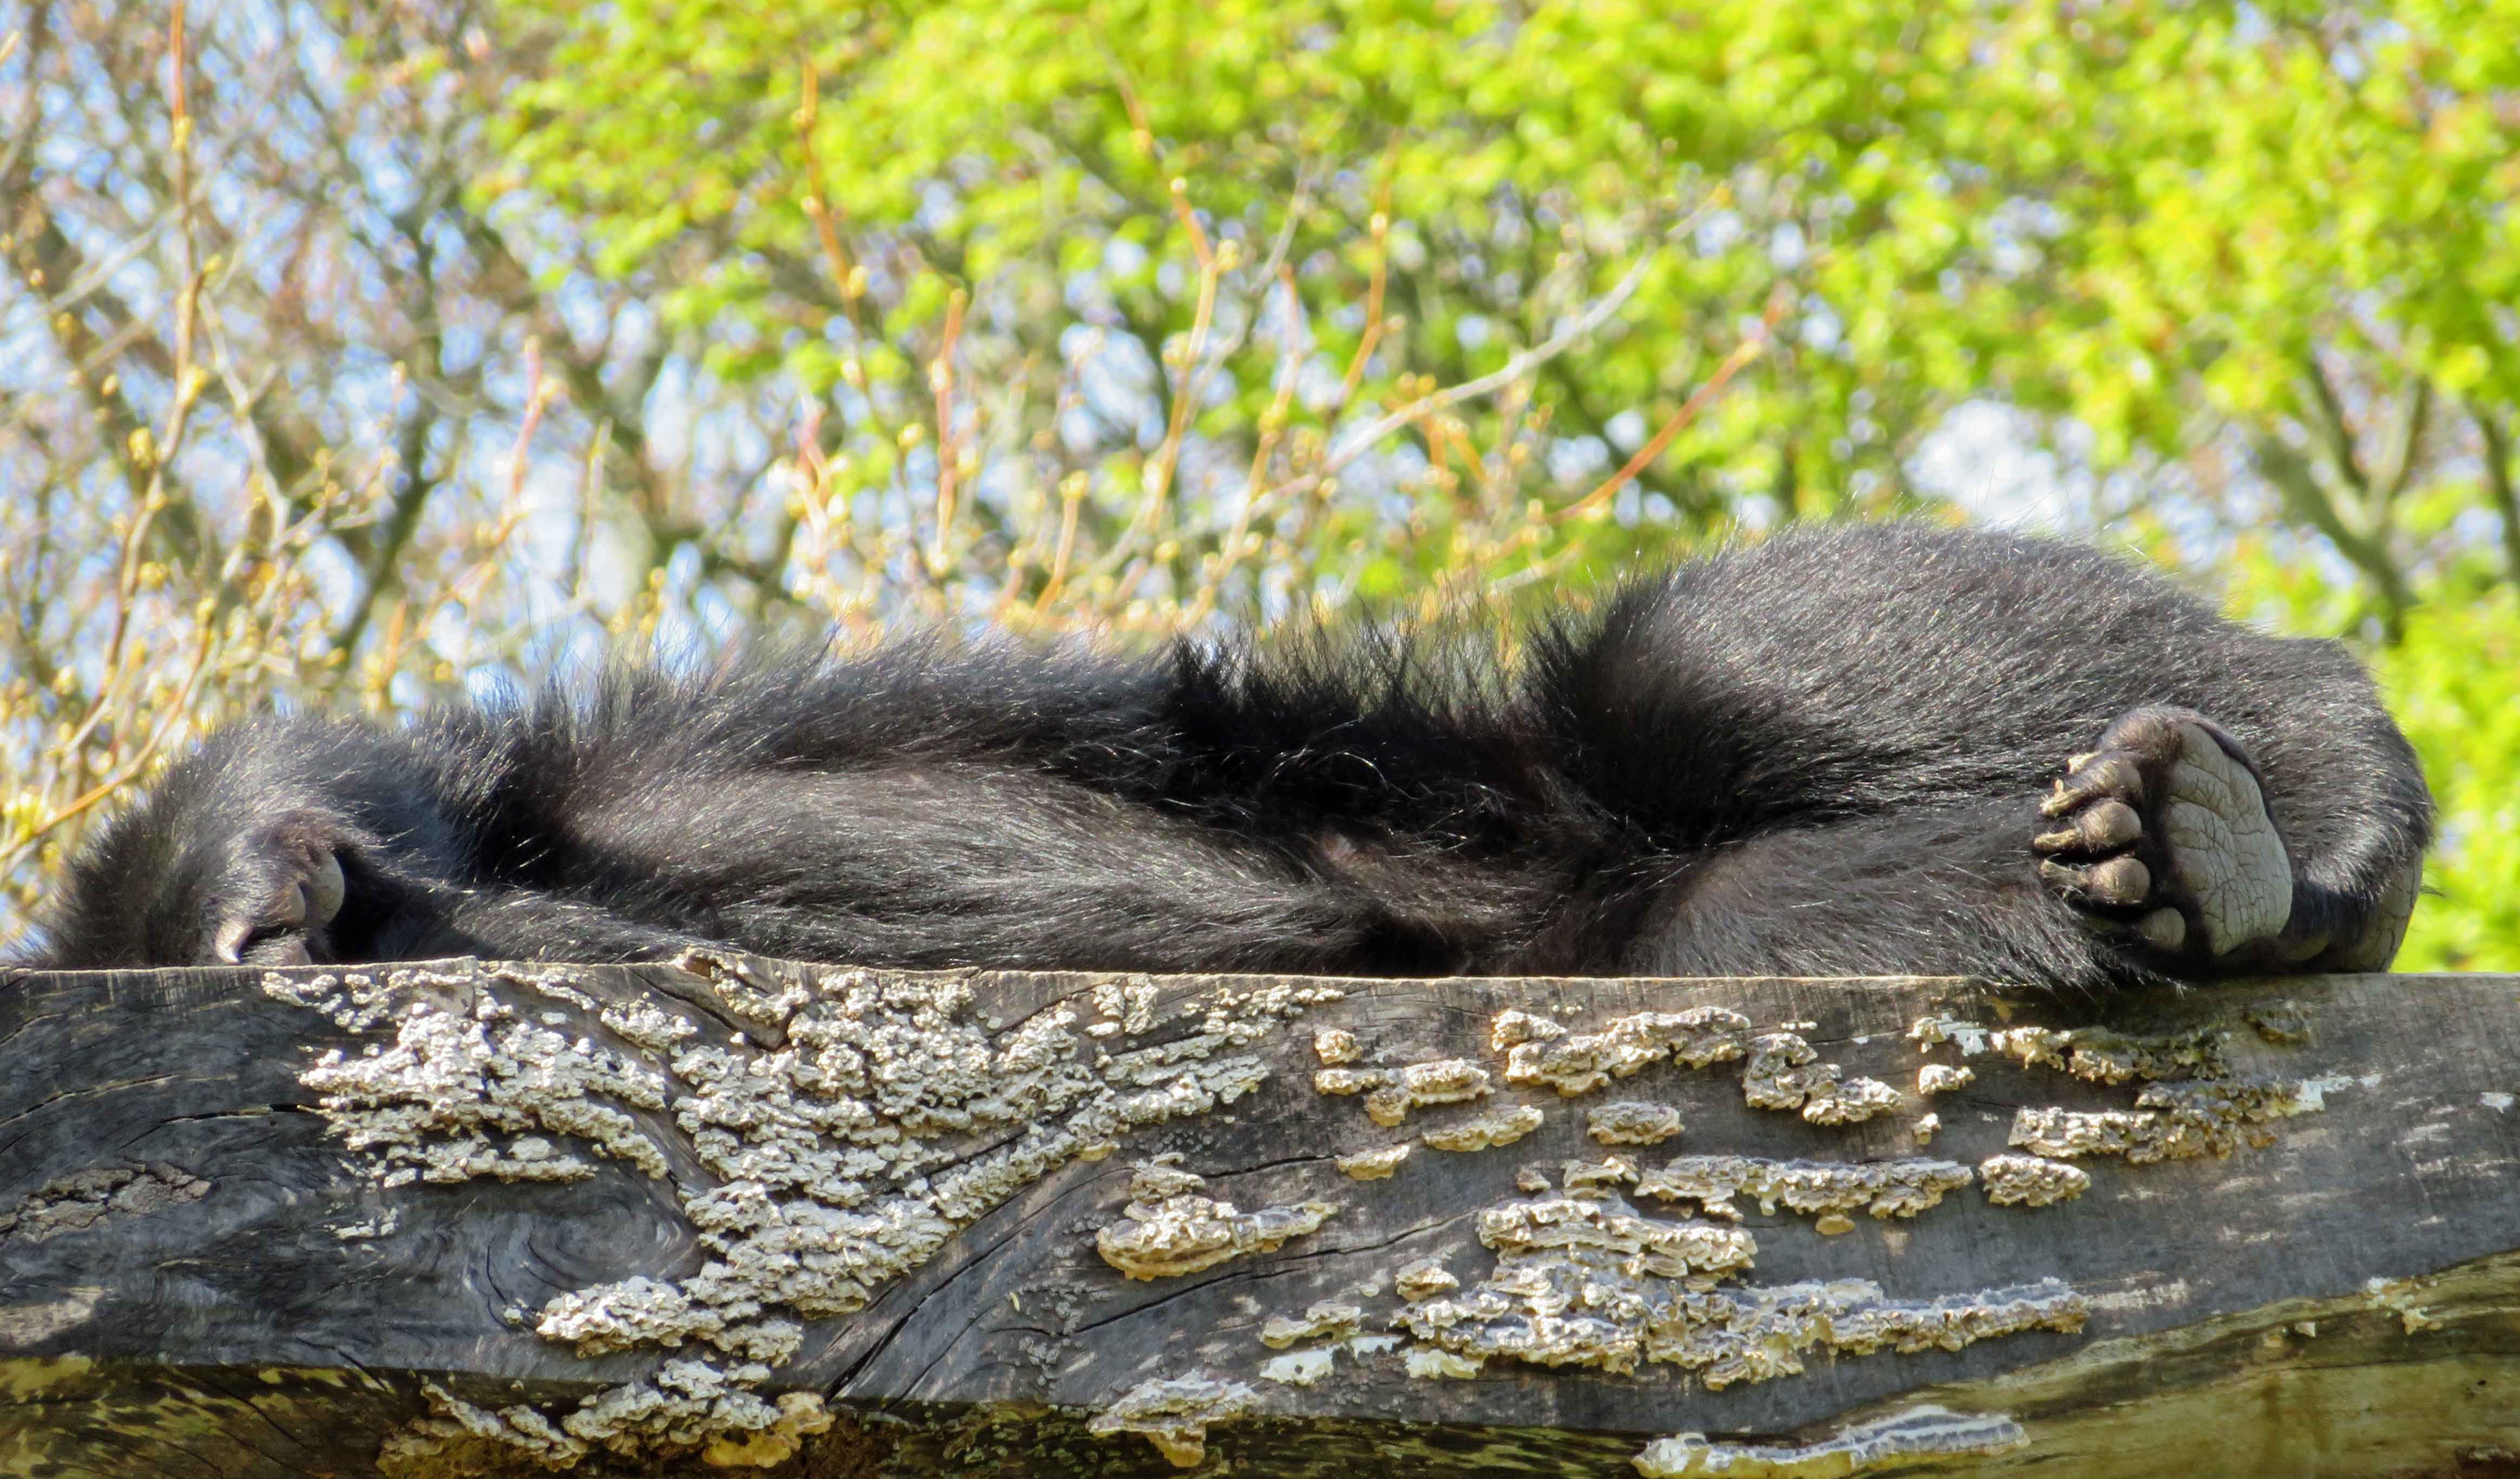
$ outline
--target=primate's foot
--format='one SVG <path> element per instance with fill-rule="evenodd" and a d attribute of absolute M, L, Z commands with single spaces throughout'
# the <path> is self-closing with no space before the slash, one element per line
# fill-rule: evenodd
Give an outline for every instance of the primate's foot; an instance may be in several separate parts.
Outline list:
<path fill-rule="evenodd" d="M 275 824 L 236 849 L 219 889 L 212 948 L 219 962 L 263 965 L 307 964 L 314 960 L 313 944 L 345 901 L 345 876 L 335 850 L 337 839 L 322 822 L 292 817 Z"/>
<path fill-rule="evenodd" d="M 2126 925 L 2146 944 L 2165 954 L 2216 958 L 2282 934 L 2292 913 L 2293 881 L 2288 852 L 2266 807 L 2258 778 L 2240 742 L 2199 714 L 2176 707 L 2148 706 L 2129 711 L 2109 725 L 2092 752 L 2073 757 L 2041 811 L 2056 825 L 2034 839 L 2042 874 L 2067 902 L 2098 919 Z"/>

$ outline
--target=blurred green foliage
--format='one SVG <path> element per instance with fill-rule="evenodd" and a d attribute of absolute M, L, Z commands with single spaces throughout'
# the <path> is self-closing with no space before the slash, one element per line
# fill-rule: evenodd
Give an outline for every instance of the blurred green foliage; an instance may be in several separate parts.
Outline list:
<path fill-rule="evenodd" d="M 1408 236 L 1394 283 L 1418 365 L 1445 380 L 1492 368 L 1561 307 L 1531 292 L 1573 250 L 1604 284 L 1639 244 L 1725 186 L 1684 249 L 1657 262 L 1619 333 L 1557 364 L 1536 391 L 1563 431 L 1598 431 L 1619 409 L 1676 403 L 1779 291 L 1791 296 L 1778 350 L 1717 415 L 1676 440 L 1651 480 L 1700 524 L 1756 492 L 1789 515 L 1892 506 L 1913 437 L 1953 402 L 1985 393 L 2077 419 L 2099 464 L 2182 457 L 2227 432 L 2321 458 L 2317 356 L 2359 396 L 2392 397 L 2420 381 L 2440 402 L 2508 411 L 2520 398 L 2511 304 L 2520 300 L 2520 14 L 2507 4 L 2408 4 L 2348 12 L 2302 7 L 1719 3 L 1705 7 L 1223 1 L 1194 7 L 1090 0 L 747 10 L 696 0 L 636 0 L 596 10 L 548 7 L 549 66 L 516 100 L 515 157 L 533 187 L 566 202 L 625 267 L 680 241 L 710 244 L 673 300 L 684 322 L 748 325 L 728 368 L 811 367 L 818 306 L 780 276 L 813 192 L 859 230 L 915 238 L 919 264 L 889 311 L 915 320 L 943 298 L 939 280 L 1024 285 L 1039 305 L 1115 239 L 1148 247 L 1109 286 L 1133 320 L 1178 330 L 1187 306 L 1152 281 L 1180 244 L 1167 182 L 1186 178 L 1202 212 L 1265 232 L 1309 196 L 1295 228 L 1303 288 L 1325 309 L 1356 295 L 1366 216 L 1382 203 Z M 2354 492 L 2347 469 L 2292 508 L 2378 579 L 2369 510 L 2313 507 Z M 807 66 L 825 79 L 811 175 L 803 170 L 793 105 Z M 1465 347 L 1461 324 L 1475 315 L 1507 329 Z"/>
<path fill-rule="evenodd" d="M 2411 612 L 2403 641 L 2369 652 L 2375 677 L 2418 754 L 2440 809 L 2443 834 L 2427 867 L 2426 889 L 2395 967 L 2404 970 L 2520 969 L 2520 594 L 2506 581 L 2489 589 L 2470 568 L 2464 592 L 2440 594 Z M 2227 566 L 2228 594 L 2233 612 L 2282 630 L 2332 631 L 2355 607 L 2354 592 L 2258 538 L 2242 540 Z"/>

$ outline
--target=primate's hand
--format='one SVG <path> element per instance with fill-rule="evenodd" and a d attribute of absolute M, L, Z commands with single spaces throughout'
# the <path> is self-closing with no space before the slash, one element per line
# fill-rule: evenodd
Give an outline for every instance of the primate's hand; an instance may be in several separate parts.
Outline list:
<path fill-rule="evenodd" d="M 345 877 L 337 850 L 356 840 L 346 829 L 318 814 L 293 814 L 235 839 L 211 900 L 210 953 L 219 963 L 269 965 L 306 964 L 324 957 L 323 932 L 339 911 L 345 896 Z"/>

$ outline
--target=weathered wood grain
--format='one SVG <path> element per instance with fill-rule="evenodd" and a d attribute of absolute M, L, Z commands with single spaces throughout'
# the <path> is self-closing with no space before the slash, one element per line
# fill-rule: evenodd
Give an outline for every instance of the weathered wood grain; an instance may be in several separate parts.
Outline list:
<path fill-rule="evenodd" d="M 880 974 L 727 960 L 674 967 L 505 967 L 461 961 L 344 979 L 310 970 L 34 975 L 0 983 L 0 1473 L 213 1475 L 544 1472 L 1166 1472 L 1183 1460 L 1248 1473 L 1333 1473 L 1375 1460 L 1425 1471 L 1850 1473 L 1880 1464 L 2088 1474 L 2489 1472 L 2520 1447 L 2520 978 L 2344 975 L 2082 1005 L 2016 997 L 1957 981 L 1359 981 Z M 1983 1162 L 2043 1147 L 2089 1178 L 2070 1200 L 1996 1206 Z"/>

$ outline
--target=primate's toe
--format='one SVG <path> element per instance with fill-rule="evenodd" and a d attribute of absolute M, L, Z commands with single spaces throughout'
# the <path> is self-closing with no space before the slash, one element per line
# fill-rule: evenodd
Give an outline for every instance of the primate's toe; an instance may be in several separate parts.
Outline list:
<path fill-rule="evenodd" d="M 2075 756 L 2041 810 L 2057 824 L 2033 838 L 2044 876 L 2067 902 L 2120 924 L 2157 952 L 2217 957 L 2282 932 L 2291 916 L 2292 880 L 2289 856 L 2268 811 L 2255 770 L 2237 740 L 2200 715 L 2167 706 L 2133 709 L 2110 725 L 2092 753 Z"/>

